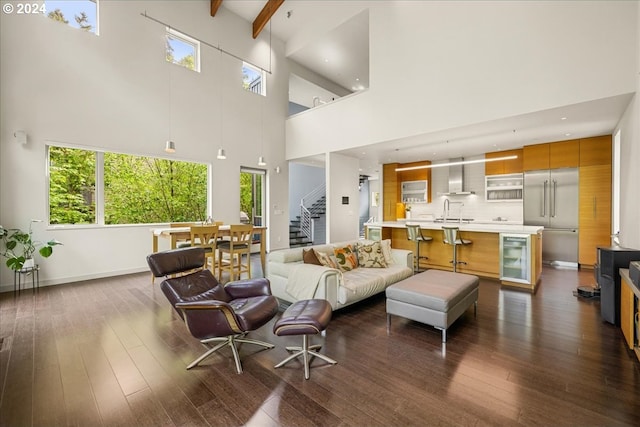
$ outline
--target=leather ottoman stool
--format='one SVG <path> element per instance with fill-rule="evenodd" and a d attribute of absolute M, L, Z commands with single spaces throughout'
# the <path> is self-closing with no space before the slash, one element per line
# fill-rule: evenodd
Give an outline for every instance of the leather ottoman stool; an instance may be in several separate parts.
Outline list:
<path fill-rule="evenodd" d="M 391 322 L 391 315 L 395 315 L 433 326 L 442 331 L 442 342 L 446 343 L 446 329 L 458 319 L 470 306 L 474 304 L 474 313 L 477 309 L 479 278 L 473 275 L 431 269 L 391 285 L 386 290 L 387 332 L 389 333 Z"/>
<path fill-rule="evenodd" d="M 286 347 L 287 351 L 297 351 L 274 367 L 279 368 L 292 360 L 302 356 L 304 367 L 304 373 L 305 379 L 309 379 L 309 370 L 312 357 L 318 357 L 331 364 L 336 364 L 336 361 L 315 351 L 321 348 L 321 345 L 309 345 L 309 335 L 318 334 L 325 330 L 329 323 L 332 313 L 332 308 L 328 301 L 323 299 L 313 299 L 309 300 L 301 300 L 294 303 L 286 309 L 282 316 L 274 325 L 274 333 L 279 336 L 302 335 L 303 339 L 302 347 Z"/>

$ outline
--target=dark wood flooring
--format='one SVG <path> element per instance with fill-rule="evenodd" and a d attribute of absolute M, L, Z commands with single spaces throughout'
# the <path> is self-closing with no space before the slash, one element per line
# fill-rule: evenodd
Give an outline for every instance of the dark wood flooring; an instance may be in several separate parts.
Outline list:
<path fill-rule="evenodd" d="M 446 348 L 442 346 L 440 332 L 425 325 L 395 317 L 388 337 L 383 294 L 334 313 L 325 337 L 317 336 L 314 341 L 323 343 L 322 351 L 339 362 L 334 367 L 314 359 L 310 380 L 304 380 L 301 365 L 296 361 L 276 370 L 272 367 L 287 356 L 285 345 L 299 345 L 297 337 L 277 337 L 272 334 L 273 321 L 252 336 L 277 344 L 275 349 L 259 351 L 253 346 L 241 346 L 244 374 L 237 375 L 228 349 L 188 372 L 184 367 L 205 350 L 188 332 L 156 284 L 151 285 L 148 273 L 43 288 L 35 295 L 29 290 L 16 297 L 11 293 L 0 294 L 0 387 L 0 426 L 172 426 L 195 425 L 230 426 L 299 426 L 550 425 L 599 426 L 640 425 L 640 364 L 625 347 L 620 330 L 600 319 L 599 301 L 579 299 L 571 294 L 578 284 L 593 284 L 592 272 L 545 269 L 541 286 L 535 295 L 501 288 L 496 281 L 481 280 L 477 318 L 471 308 L 450 328 Z"/>

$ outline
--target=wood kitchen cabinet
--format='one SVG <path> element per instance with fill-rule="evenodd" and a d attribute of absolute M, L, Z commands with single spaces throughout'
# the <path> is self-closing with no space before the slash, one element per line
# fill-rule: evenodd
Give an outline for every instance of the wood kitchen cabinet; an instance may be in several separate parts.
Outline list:
<path fill-rule="evenodd" d="M 544 144 L 540 144 L 525 146 L 523 148 L 523 169 L 524 171 L 549 169 L 549 142 Z"/>
<path fill-rule="evenodd" d="M 509 150 L 489 153 L 485 153 L 485 159 L 497 158 L 514 155 L 518 156 L 516 159 L 487 162 L 485 164 L 485 175 L 499 175 L 517 173 L 523 172 L 523 149 L 518 149 L 514 150 Z"/>
<path fill-rule="evenodd" d="M 607 135 L 603 136 L 580 139 L 580 166 L 608 165 L 612 163 L 611 135 Z"/>
<path fill-rule="evenodd" d="M 397 163 L 383 164 L 383 221 L 397 221 L 396 208 L 396 204 L 399 200 L 399 184 L 396 171 L 394 170 L 398 167 Z"/>
<path fill-rule="evenodd" d="M 586 267 L 592 267 L 596 263 L 597 251 L 597 246 L 606 246 L 610 245 L 611 227 L 611 176 L 612 168 L 610 163 L 605 165 L 585 166 L 579 168 L 579 257 L 579 265 Z"/>
<path fill-rule="evenodd" d="M 571 140 L 526 146 L 523 149 L 523 169 L 526 171 L 578 167 L 580 164 L 580 140 Z"/>
<path fill-rule="evenodd" d="M 580 140 L 568 140 L 570 141 L 555 142 L 550 144 L 549 151 L 549 164 L 550 169 L 579 167 L 580 149 Z"/>

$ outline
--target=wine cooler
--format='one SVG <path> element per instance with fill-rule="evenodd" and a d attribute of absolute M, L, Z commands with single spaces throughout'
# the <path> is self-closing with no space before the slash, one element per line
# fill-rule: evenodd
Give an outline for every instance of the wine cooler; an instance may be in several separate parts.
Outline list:
<path fill-rule="evenodd" d="M 531 284 L 531 236 L 526 234 L 516 234 L 500 233 L 500 280 L 527 284 Z"/>

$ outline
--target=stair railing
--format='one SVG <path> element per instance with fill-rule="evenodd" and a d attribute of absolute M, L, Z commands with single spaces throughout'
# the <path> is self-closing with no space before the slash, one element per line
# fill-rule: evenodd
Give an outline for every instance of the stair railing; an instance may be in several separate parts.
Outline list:
<path fill-rule="evenodd" d="M 320 199 L 326 195 L 326 184 L 322 184 L 300 199 L 300 229 L 303 234 L 312 241 L 314 237 L 314 222 L 312 216 L 311 207 Z"/>

